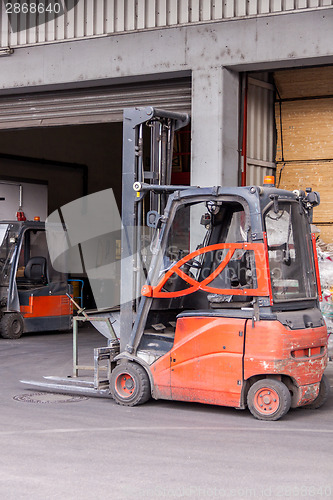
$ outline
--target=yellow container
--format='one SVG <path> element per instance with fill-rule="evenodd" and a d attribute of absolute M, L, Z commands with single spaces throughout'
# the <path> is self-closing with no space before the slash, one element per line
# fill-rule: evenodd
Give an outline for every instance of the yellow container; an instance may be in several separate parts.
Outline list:
<path fill-rule="evenodd" d="M 81 285 L 82 287 L 81 281 L 75 280 L 71 280 L 70 282 L 73 288 L 73 298 L 82 308 L 81 300 L 82 302 L 81 293 Z M 77 310 L 77 308 L 73 303 L 73 309 L 76 310 Z"/>

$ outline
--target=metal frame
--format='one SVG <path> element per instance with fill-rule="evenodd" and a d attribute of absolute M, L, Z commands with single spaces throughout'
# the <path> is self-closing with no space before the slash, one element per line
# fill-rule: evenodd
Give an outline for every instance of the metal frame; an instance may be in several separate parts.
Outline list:
<path fill-rule="evenodd" d="M 77 315 L 73 317 L 73 378 L 77 378 L 79 375 L 79 370 L 94 371 L 94 389 L 99 390 L 108 388 L 109 381 L 111 373 L 111 363 L 113 359 L 119 352 L 119 342 L 111 323 L 110 317 L 96 316 L 88 314 L 83 307 L 80 307 L 72 297 L 68 295 L 71 301 L 77 308 L 78 314 L 82 314 L 82 316 Z M 94 322 L 94 321 L 107 323 L 110 335 L 110 339 L 108 339 L 107 346 L 94 349 L 94 365 L 79 365 L 78 338 L 78 321 L 87 322 Z M 107 378 L 103 380 L 100 380 L 100 371 L 101 369 L 100 362 L 107 360 Z"/>
<path fill-rule="evenodd" d="M 105 322 L 109 329 L 111 335 L 114 336 L 114 340 L 108 340 L 107 347 L 96 348 L 95 351 L 101 350 L 101 354 L 105 354 L 104 349 L 114 349 L 116 343 L 118 346 L 118 340 L 113 329 L 111 322 L 109 317 L 94 316 L 90 316 L 86 314 L 83 316 L 77 316 L 73 317 L 73 377 L 78 377 L 79 370 L 96 370 L 96 360 L 93 365 L 80 365 L 79 362 L 78 339 L 78 322 L 80 321 L 84 322 L 89 321 L 98 321 Z M 96 355 L 95 353 L 94 358 L 95 360 Z"/>
<path fill-rule="evenodd" d="M 57 392 L 90 393 L 105 396 L 109 396 L 109 382 L 112 369 L 112 364 L 114 359 L 119 353 L 119 342 L 114 331 L 109 317 L 105 317 L 89 315 L 82 308 L 81 310 L 71 297 L 71 301 L 78 307 L 78 312 L 83 314 L 83 316 L 77 316 L 73 317 L 73 371 L 72 378 L 66 378 L 50 376 L 44 377 L 48 382 L 20 381 L 24 383 Z M 87 321 L 102 321 L 107 323 L 110 333 L 114 337 L 111 341 L 109 338 L 107 346 L 94 348 L 94 365 L 80 365 L 78 354 L 78 321 L 86 322 Z M 79 370 L 92 371 L 94 372 L 93 382 L 86 380 L 78 379 L 79 375 Z M 101 379 L 101 370 L 106 370 L 106 375 Z M 100 362 L 107 361 L 107 366 L 101 367 Z"/>

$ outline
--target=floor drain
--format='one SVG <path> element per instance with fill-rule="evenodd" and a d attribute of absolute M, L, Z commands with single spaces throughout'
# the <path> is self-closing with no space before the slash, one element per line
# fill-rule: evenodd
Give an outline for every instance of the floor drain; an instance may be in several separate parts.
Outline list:
<path fill-rule="evenodd" d="M 68 403 L 77 402 L 90 399 L 88 397 L 84 396 L 63 394 L 59 393 L 51 393 L 53 394 L 42 392 L 38 392 L 34 393 L 26 394 L 14 396 L 13 399 L 17 401 L 30 403 L 43 404 L 47 404 Z"/>

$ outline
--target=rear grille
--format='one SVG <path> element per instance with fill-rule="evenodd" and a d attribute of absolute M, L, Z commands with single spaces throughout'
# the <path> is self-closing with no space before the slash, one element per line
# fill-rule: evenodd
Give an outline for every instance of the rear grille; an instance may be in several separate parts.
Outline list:
<path fill-rule="evenodd" d="M 316 357 L 321 356 L 325 353 L 325 350 L 326 346 L 318 346 L 316 347 L 308 347 L 300 349 L 295 350 L 291 352 L 291 356 L 294 358 L 312 358 Z"/>

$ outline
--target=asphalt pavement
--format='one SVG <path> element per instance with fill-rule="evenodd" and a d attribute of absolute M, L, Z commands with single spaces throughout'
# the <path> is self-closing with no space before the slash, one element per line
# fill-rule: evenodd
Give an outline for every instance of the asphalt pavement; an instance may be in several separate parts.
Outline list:
<path fill-rule="evenodd" d="M 103 398 L 52 394 L 20 384 L 21 379 L 40 380 L 46 375 L 68 376 L 72 374 L 72 334 L 26 334 L 19 340 L 0 339 L 0 357 L 1 363 L 0 498 L 7 500 L 31 499 L 35 500 L 58 499 L 66 500 L 187 498 L 194 499 L 217 498 L 255 499 L 308 498 L 333 498 L 332 440 L 333 434 L 333 391 L 325 406 L 317 410 L 295 409 L 277 422 L 256 421 L 247 410 L 178 402 L 154 401 L 132 408 L 117 406 L 111 398 Z M 80 363 L 92 363 L 92 346 L 105 345 L 103 337 L 87 326 L 79 332 Z M 333 387 L 333 362 L 330 362 L 326 372 Z"/>

